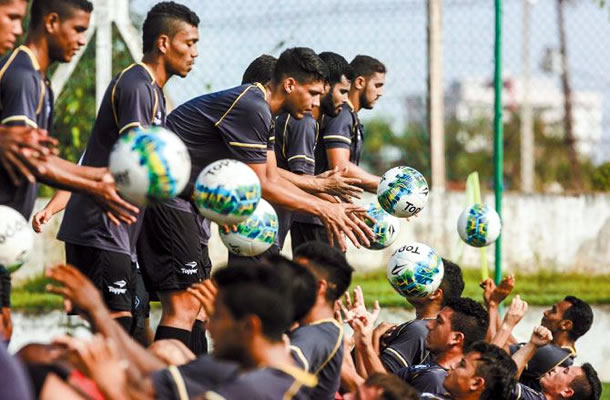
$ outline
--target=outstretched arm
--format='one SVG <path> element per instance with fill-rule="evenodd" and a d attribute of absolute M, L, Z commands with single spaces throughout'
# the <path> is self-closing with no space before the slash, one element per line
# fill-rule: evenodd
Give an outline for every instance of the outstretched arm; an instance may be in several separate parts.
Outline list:
<path fill-rule="evenodd" d="M 350 150 L 345 148 L 329 148 L 326 150 L 330 168 L 338 168 L 341 170 L 345 170 L 344 176 L 358 179 L 361 181 L 359 185 L 368 192 L 372 193 L 376 193 L 381 178 L 366 171 L 349 160 Z"/>
<path fill-rule="evenodd" d="M 517 371 L 516 378 L 519 379 L 525 367 L 534 355 L 537 349 L 551 342 L 552 338 L 551 332 L 547 328 L 540 326 L 534 327 L 534 329 L 529 342 L 512 355 L 513 360 L 517 366 Z"/>

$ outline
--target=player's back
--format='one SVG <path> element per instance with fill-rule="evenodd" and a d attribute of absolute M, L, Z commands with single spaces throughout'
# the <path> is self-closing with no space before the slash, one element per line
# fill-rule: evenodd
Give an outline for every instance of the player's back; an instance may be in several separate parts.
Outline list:
<path fill-rule="evenodd" d="M 434 361 L 426 364 L 416 365 L 404 368 L 396 372 L 396 375 L 422 393 L 426 392 L 442 398 L 450 398 L 443 385 L 443 383 L 448 373 L 448 371 L 436 363 Z"/>
<path fill-rule="evenodd" d="M 290 334 L 292 356 L 300 366 L 317 376 L 318 384 L 311 390 L 311 399 L 333 399 L 340 386 L 340 375 L 343 358 L 343 328 L 334 318 L 315 322 L 298 328 Z"/>
<path fill-rule="evenodd" d="M 394 373 L 400 369 L 414 365 L 423 364 L 427 358 L 429 353 L 425 347 L 426 337 L 428 333 L 427 325 L 428 319 L 417 319 L 400 324 L 386 341 L 387 345 L 382 351 L 380 357 L 383 364 L 388 372 Z"/>

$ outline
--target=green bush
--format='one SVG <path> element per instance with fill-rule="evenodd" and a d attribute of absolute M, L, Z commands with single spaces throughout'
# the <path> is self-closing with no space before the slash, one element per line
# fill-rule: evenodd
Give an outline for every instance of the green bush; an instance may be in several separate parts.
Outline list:
<path fill-rule="evenodd" d="M 607 162 L 599 166 L 594 169 L 592 178 L 593 188 L 594 190 L 603 191 L 610 191 L 610 162 Z"/>

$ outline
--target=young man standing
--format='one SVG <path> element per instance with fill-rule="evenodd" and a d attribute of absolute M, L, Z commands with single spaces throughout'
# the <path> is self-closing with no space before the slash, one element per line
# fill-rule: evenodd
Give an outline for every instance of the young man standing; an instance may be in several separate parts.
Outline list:
<path fill-rule="evenodd" d="M 153 126 L 165 126 L 166 113 L 163 87 L 174 74 L 185 78 L 192 67 L 197 56 L 198 28 L 199 20 L 196 14 L 186 7 L 172 2 L 163 2 L 154 6 L 149 12 L 143 26 L 143 60 L 127 68 L 112 80 L 105 94 L 91 135 L 82 159 L 82 165 L 97 167 L 107 167 L 112 148 L 119 136 L 135 128 Z M 76 192 L 70 199 L 57 237 L 66 243 L 66 260 L 80 269 L 89 277 L 103 294 L 106 303 L 114 316 L 127 332 L 132 332 L 134 304 L 145 303 L 144 299 L 135 297 L 137 274 L 135 266 L 136 258 L 136 241 L 141 225 L 141 216 L 134 225 L 114 225 L 104 211 L 91 197 Z"/>

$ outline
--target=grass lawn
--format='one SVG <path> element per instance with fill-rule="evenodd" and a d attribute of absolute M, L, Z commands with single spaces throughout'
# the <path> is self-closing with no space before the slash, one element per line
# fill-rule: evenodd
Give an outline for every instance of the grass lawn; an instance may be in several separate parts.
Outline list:
<path fill-rule="evenodd" d="M 603 386 L 601 399 L 604 400 L 610 400 L 610 383 L 603 383 Z"/>
<path fill-rule="evenodd" d="M 562 299 L 568 294 L 576 296 L 592 304 L 610 304 L 610 276 L 604 275 L 562 274 L 554 272 L 543 271 L 535 274 L 516 274 L 514 294 L 518 294 L 531 305 L 550 305 Z M 371 303 L 377 298 L 382 306 L 387 307 L 402 307 L 409 306 L 407 302 L 393 290 L 387 281 L 385 269 L 368 273 L 355 275 L 351 286 L 360 285 L 364 292 L 367 303 Z M 464 296 L 478 300 L 482 300 L 482 289 L 478 286 L 480 279 L 480 269 L 463 269 L 465 284 Z"/>

